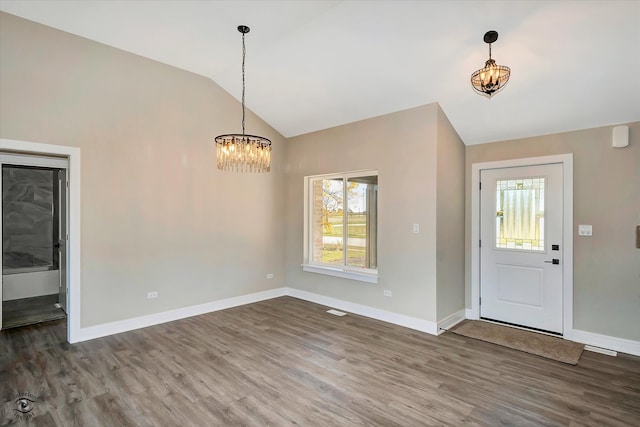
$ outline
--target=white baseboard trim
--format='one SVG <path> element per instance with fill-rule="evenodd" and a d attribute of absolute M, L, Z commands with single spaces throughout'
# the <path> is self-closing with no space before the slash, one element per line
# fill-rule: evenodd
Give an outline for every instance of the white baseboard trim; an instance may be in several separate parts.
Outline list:
<path fill-rule="evenodd" d="M 478 316 L 474 316 L 474 312 L 473 309 L 465 309 L 465 315 L 466 319 L 477 320 L 478 320 Z"/>
<path fill-rule="evenodd" d="M 425 320 L 338 299 L 291 288 L 278 288 L 271 290 L 255 293 L 173 310 L 84 328 L 80 329 L 77 342 L 85 341 L 186 318 L 225 309 L 279 297 L 286 295 L 353 313 L 427 333 L 434 335 L 438 335 L 438 324 Z M 450 327 L 462 320 L 458 320 L 464 310 L 449 317 L 443 321 Z"/>
<path fill-rule="evenodd" d="M 155 314 L 83 328 L 80 327 L 78 340 L 73 342 L 80 342 L 164 323 L 221 310 L 284 296 L 290 296 L 367 317 L 438 336 L 442 331 L 450 328 L 465 319 L 472 319 L 473 313 L 471 309 L 463 309 L 451 315 L 437 323 L 376 308 L 292 288 L 284 287 L 225 299 Z M 592 346 L 633 355 L 640 356 L 640 341 L 625 339 L 574 329 L 569 334 L 565 334 L 565 338 Z"/>
<path fill-rule="evenodd" d="M 636 341 L 627 339 L 620 338 L 574 329 L 570 334 L 570 340 L 586 344 L 592 346 L 637 356 L 640 356 L 640 341 Z"/>
<path fill-rule="evenodd" d="M 286 289 L 285 287 L 244 295 L 168 311 L 99 325 L 80 329 L 79 332 L 79 338 L 76 342 L 84 341 L 164 323 L 199 315 L 279 297 L 286 295 Z"/>
<path fill-rule="evenodd" d="M 438 334 L 442 333 L 456 325 L 466 319 L 466 309 L 462 309 L 454 313 L 442 320 L 437 323 L 438 330 Z"/>
<path fill-rule="evenodd" d="M 342 300 L 292 288 L 286 288 L 286 295 L 344 311 L 405 327 L 434 335 L 438 333 L 437 323 L 421 319 L 396 313 Z"/>
<path fill-rule="evenodd" d="M 603 354 L 614 357 L 617 356 L 617 352 L 612 350 L 602 348 L 593 346 L 587 344 L 584 346 L 584 350 L 598 353 Z"/>

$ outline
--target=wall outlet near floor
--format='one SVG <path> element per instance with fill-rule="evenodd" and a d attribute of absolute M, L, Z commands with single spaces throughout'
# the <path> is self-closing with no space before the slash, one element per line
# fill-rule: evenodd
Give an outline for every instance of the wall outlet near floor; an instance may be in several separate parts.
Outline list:
<path fill-rule="evenodd" d="M 387 297 L 392 297 L 392 291 L 390 290 L 384 290 L 383 293 L 384 296 Z"/>
<path fill-rule="evenodd" d="M 158 292 L 156 291 L 152 292 L 148 292 L 147 297 L 149 299 L 153 299 L 158 298 Z"/>
<path fill-rule="evenodd" d="M 274 278 L 274 274 L 272 273 L 268 273 L 266 276 L 267 279 L 272 279 Z"/>

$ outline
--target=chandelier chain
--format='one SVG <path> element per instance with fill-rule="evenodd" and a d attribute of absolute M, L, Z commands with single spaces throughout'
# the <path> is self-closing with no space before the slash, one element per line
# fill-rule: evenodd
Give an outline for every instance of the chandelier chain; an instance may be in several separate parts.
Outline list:
<path fill-rule="evenodd" d="M 245 135 L 245 59 L 246 55 L 245 38 L 245 33 L 242 33 L 242 101 L 242 134 Z"/>

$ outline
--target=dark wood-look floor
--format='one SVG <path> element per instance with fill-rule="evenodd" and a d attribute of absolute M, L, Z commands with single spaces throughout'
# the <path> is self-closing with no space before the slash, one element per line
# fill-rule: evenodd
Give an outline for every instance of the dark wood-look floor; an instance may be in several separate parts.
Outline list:
<path fill-rule="evenodd" d="M 576 367 L 449 333 L 437 337 L 350 314 L 342 318 L 325 313 L 326 307 L 288 297 L 284 297 L 72 345 L 65 342 L 65 321 L 59 321 L 0 332 L 0 395 L 4 402 L 2 423 L 16 422 L 14 398 L 21 392 L 35 396 L 29 425 L 90 426 L 168 426 L 287 425 L 318 426 L 379 425 L 383 426 L 458 425 L 498 426 L 503 425 L 637 425 L 640 420 L 640 358 L 624 355 L 615 358 L 586 351 Z"/>
<path fill-rule="evenodd" d="M 54 294 L 36 297 L 5 301 L 2 302 L 3 307 L 2 314 L 2 328 L 4 329 L 23 326 L 65 318 L 66 314 L 62 309 L 55 306 L 59 298 L 59 294 Z"/>

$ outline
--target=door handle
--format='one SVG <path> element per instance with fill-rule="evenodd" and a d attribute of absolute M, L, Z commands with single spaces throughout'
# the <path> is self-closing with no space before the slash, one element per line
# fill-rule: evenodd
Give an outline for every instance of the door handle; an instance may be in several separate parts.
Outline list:
<path fill-rule="evenodd" d="M 543 261 L 546 263 L 551 263 L 555 265 L 559 265 L 560 264 L 560 260 L 558 259 L 554 259 L 550 260 Z"/>

